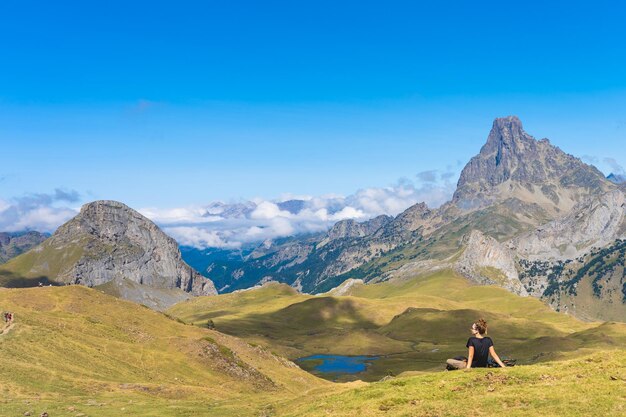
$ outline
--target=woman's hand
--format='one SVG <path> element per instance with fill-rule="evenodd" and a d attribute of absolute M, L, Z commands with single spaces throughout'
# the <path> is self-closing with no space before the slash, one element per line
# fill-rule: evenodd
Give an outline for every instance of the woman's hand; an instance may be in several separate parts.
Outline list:
<path fill-rule="evenodd" d="M 506 368 L 506 366 L 500 359 L 495 351 L 494 347 L 492 345 L 489 349 L 489 352 L 490 354 L 499 366 L 503 368 Z"/>

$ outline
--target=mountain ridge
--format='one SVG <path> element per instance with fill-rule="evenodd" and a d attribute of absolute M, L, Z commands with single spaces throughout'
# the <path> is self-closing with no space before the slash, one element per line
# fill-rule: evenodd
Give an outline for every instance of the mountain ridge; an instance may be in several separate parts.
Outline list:
<path fill-rule="evenodd" d="M 48 234 L 35 231 L 28 231 L 24 232 L 10 233 L 4 232 L 0 232 L 0 264 L 1 264 L 27 251 L 33 247 L 41 243 L 50 236 Z"/>
<path fill-rule="evenodd" d="M 537 140 L 524 131 L 521 121 L 515 115 L 496 119 L 484 145 L 462 170 L 453 199 L 436 209 L 431 209 L 422 202 L 410 207 L 395 217 L 358 223 L 351 220 L 338 222 L 327 232 L 301 239 L 294 237 L 277 244 L 266 244 L 253 251 L 255 257 L 245 256 L 235 264 L 220 264 L 225 292 L 273 281 L 283 282 L 305 292 L 325 292 L 348 279 L 359 279 L 370 282 L 392 279 L 435 268 L 452 267 L 477 284 L 500 285 L 518 294 L 543 297 L 550 280 L 544 277 L 539 289 L 527 279 L 528 271 L 524 266 L 530 252 L 539 250 L 538 233 L 549 234 L 552 242 L 568 242 L 578 248 L 567 253 L 583 256 L 595 246 L 585 239 L 584 233 L 600 234 L 593 244 L 607 245 L 624 235 L 620 187 L 609 180 L 596 168 L 552 145 L 548 139 Z M 542 259 L 550 250 L 537 256 Z"/>

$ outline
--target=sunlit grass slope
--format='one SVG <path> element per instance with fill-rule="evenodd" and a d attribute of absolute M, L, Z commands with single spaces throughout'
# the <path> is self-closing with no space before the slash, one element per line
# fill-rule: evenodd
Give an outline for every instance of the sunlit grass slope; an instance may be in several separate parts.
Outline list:
<path fill-rule="evenodd" d="M 601 352 L 571 360 L 502 369 L 476 369 L 469 371 L 443 372 L 391 379 L 341 393 L 313 398 L 309 401 L 290 401 L 276 406 L 278 416 L 340 416 L 503 416 L 626 416 L 626 351 Z"/>
<path fill-rule="evenodd" d="M 184 324 L 142 306 L 115 298 L 82 286 L 0 290 L 0 310 L 15 312 L 15 324 L 8 333 L 0 335 L 0 389 L 2 396 L 0 416 L 23 415 L 27 411 L 37 415 L 45 410 L 52 416 L 74 414 L 68 412 L 68 406 L 89 416 L 244 415 L 257 415 L 266 404 L 325 386 L 324 382 L 299 369 L 291 363 L 263 349 L 218 332 Z"/>
<path fill-rule="evenodd" d="M 548 360 L 569 358 L 599 349 L 610 349 L 626 345 L 626 324 L 585 323 L 565 314 L 556 313 L 537 299 L 517 296 L 501 288 L 471 285 L 467 280 L 450 271 L 441 272 L 404 281 L 352 286 L 348 296 L 321 295 L 315 297 L 295 294 L 286 286 L 272 284 L 259 289 L 214 297 L 202 297 L 171 307 L 169 313 L 185 321 L 202 326 L 210 318 L 219 330 L 261 345 L 294 359 L 312 354 L 381 355 L 366 372 L 352 377 L 372 381 L 389 374 L 395 375 L 409 371 L 434 371 L 442 369 L 446 358 L 466 353 L 465 345 L 472 321 L 483 316 L 490 324 L 490 333 L 501 356 L 518 359 L 520 363 L 534 363 Z"/>
<path fill-rule="evenodd" d="M 8 261 L 7 263 L 0 265 L 0 285 L 4 287 L 28 287 L 35 286 L 40 282 L 45 282 L 54 281 L 54 278 L 62 274 L 67 267 L 76 263 L 84 254 L 90 240 L 86 238 L 82 238 L 77 240 L 71 245 L 67 246 L 55 247 L 47 240 L 37 247 Z"/>

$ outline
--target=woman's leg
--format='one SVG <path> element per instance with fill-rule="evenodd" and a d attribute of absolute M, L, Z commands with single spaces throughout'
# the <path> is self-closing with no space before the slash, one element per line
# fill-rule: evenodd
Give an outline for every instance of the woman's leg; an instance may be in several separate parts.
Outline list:
<path fill-rule="evenodd" d="M 454 359 L 448 359 L 447 361 L 448 369 L 465 369 L 467 366 L 467 361 L 465 361 Z"/>

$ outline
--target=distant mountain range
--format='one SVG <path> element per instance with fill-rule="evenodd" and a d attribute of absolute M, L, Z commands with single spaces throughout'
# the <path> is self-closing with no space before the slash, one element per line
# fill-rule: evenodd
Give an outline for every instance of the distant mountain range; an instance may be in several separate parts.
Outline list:
<path fill-rule="evenodd" d="M 463 169 L 452 200 L 435 210 L 422 203 L 414 205 L 396 217 L 382 216 L 360 223 L 350 220 L 339 221 L 326 233 L 267 241 L 258 246 L 235 251 L 184 249 L 184 257 L 204 274 L 214 280 L 222 293 L 275 281 L 286 283 L 301 291 L 314 293 L 327 291 L 350 279 L 359 279 L 368 282 L 399 279 L 445 267 L 452 267 L 477 284 L 496 284 L 522 295 L 532 295 L 543 299 L 558 310 L 567 311 L 582 317 L 626 320 L 626 285 L 624 279 L 622 239 L 626 237 L 624 194 L 616 182 L 617 177 L 607 178 L 597 169 L 551 144 L 548 139 L 537 140 L 525 132 L 518 117 L 496 118 L 485 144 Z"/>
<path fill-rule="evenodd" d="M 41 243 L 50 236 L 50 235 L 34 231 L 27 231 L 29 232 L 13 233 L 0 232 L 0 264 L 27 251 L 33 247 Z"/>
<path fill-rule="evenodd" d="M 622 174 L 616 174 L 612 173 L 607 176 L 607 179 L 612 182 L 617 184 L 621 184 L 626 183 L 626 175 Z"/>

